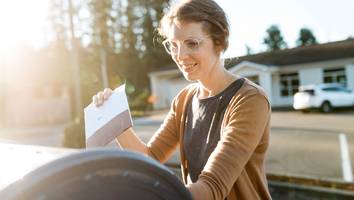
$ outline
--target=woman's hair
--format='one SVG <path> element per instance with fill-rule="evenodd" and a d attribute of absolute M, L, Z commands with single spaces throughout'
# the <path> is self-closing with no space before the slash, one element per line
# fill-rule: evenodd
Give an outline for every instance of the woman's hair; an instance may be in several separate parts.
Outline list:
<path fill-rule="evenodd" d="M 227 50 L 229 43 L 228 39 L 229 37 L 229 24 L 225 13 L 221 7 L 213 0 L 184 0 L 177 2 L 170 6 L 168 12 L 164 15 L 160 22 L 158 29 L 158 33 L 162 36 L 166 38 L 168 30 L 171 26 L 174 21 L 183 22 L 201 22 L 204 30 L 212 39 L 215 47 L 219 47 L 223 51 Z"/>

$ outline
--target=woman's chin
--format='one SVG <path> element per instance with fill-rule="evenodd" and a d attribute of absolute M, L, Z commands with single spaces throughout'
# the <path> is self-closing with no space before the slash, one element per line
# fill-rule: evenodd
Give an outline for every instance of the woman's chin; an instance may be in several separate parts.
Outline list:
<path fill-rule="evenodd" d="M 196 77 L 192 75 L 187 73 L 183 73 L 184 76 L 186 80 L 192 82 L 197 81 L 197 78 Z"/>

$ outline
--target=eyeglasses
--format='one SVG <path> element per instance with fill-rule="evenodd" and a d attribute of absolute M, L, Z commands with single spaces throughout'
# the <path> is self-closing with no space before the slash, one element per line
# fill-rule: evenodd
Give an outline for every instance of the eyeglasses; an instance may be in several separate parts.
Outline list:
<path fill-rule="evenodd" d="M 183 46 L 186 48 L 183 48 L 189 52 L 187 53 L 194 53 L 198 51 L 203 41 L 203 39 L 187 39 L 181 42 L 177 41 L 179 42 L 172 41 L 167 39 L 168 40 L 163 41 L 162 43 L 165 48 L 166 52 L 172 55 L 176 55 L 177 54 L 179 49 Z"/>

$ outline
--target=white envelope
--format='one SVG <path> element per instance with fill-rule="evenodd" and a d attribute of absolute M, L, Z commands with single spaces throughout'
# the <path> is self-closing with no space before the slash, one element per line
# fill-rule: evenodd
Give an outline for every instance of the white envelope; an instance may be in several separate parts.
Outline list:
<path fill-rule="evenodd" d="M 112 95 L 109 98 L 101 107 L 97 107 L 92 103 L 84 109 L 85 121 L 86 148 L 94 147 L 105 146 L 113 140 L 123 132 L 132 126 L 132 120 L 129 108 L 127 97 L 125 91 L 125 83 L 114 90 Z"/>

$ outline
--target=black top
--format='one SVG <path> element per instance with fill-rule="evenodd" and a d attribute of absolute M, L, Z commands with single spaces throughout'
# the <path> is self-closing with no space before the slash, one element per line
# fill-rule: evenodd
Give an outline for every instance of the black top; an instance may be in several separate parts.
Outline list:
<path fill-rule="evenodd" d="M 184 139 L 184 146 L 187 162 L 188 172 L 192 182 L 196 182 L 208 159 L 220 139 L 220 130 L 223 117 L 225 110 L 231 99 L 239 88 L 243 85 L 245 79 L 241 78 L 236 80 L 220 93 L 214 96 L 202 99 L 198 99 L 197 92 L 192 98 L 188 104 L 187 109 L 187 115 Z"/>

